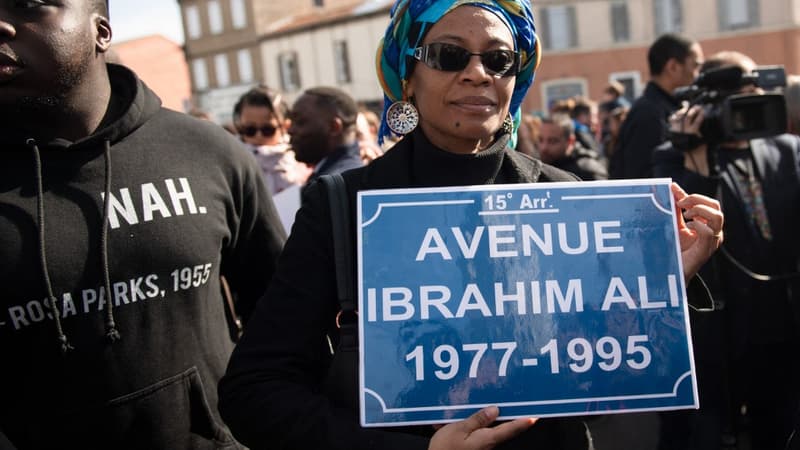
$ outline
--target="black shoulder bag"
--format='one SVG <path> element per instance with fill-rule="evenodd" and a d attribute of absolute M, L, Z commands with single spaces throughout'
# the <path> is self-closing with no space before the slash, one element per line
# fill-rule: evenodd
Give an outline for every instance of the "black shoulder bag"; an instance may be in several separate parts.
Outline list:
<path fill-rule="evenodd" d="M 334 353 L 324 385 L 324 390 L 332 405 L 349 410 L 357 417 L 359 409 L 358 394 L 359 375 L 358 370 L 358 325 L 355 296 L 353 265 L 353 245 L 351 232 L 349 200 L 345 182 L 340 173 L 319 177 L 327 193 L 330 207 L 336 271 L 337 294 L 340 310 L 336 317 L 336 325 L 339 330 L 339 341 Z"/>

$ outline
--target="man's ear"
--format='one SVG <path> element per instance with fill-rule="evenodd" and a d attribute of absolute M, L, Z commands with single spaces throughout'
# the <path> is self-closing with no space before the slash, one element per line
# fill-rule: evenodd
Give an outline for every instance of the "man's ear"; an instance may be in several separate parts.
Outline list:
<path fill-rule="evenodd" d="M 342 134 L 344 129 L 344 125 L 342 119 L 338 117 L 333 117 L 330 121 L 330 130 L 329 130 L 331 135 L 338 135 Z"/>
<path fill-rule="evenodd" d="M 681 72 L 681 62 L 674 58 L 670 58 L 666 63 L 664 72 L 668 74 L 671 77 L 673 77 Z"/>
<path fill-rule="evenodd" d="M 108 18 L 96 13 L 92 15 L 93 24 L 95 31 L 95 48 L 98 53 L 105 53 L 110 48 L 112 36 L 112 30 Z"/>

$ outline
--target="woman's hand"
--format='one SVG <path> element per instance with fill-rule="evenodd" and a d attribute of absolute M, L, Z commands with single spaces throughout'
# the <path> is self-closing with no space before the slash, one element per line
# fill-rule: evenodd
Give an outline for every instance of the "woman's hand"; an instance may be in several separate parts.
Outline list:
<path fill-rule="evenodd" d="M 443 426 L 433 435 L 428 450 L 487 450 L 518 435 L 531 427 L 537 419 L 528 418 L 518 419 L 500 424 L 494 427 L 489 427 L 499 415 L 499 409 L 495 406 L 491 406 L 482 409 L 466 419 Z"/>
<path fill-rule="evenodd" d="M 712 198 L 698 194 L 688 195 L 677 183 L 672 183 L 671 188 L 677 209 L 676 215 L 685 279 L 688 282 L 719 247 L 723 241 L 724 216 L 718 201 Z M 692 219 L 688 223 L 686 219 Z"/>

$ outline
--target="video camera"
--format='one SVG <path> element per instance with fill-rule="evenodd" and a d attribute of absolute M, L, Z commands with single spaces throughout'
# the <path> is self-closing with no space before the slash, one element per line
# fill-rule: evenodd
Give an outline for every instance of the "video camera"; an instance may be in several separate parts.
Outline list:
<path fill-rule="evenodd" d="M 691 105 L 703 104 L 705 116 L 700 131 L 706 143 L 717 143 L 729 141 L 741 141 L 778 135 L 786 132 L 787 120 L 786 102 L 782 93 L 746 94 L 739 93 L 743 87 L 752 86 L 768 91 L 773 91 L 786 85 L 786 75 L 783 66 L 759 66 L 751 73 L 747 73 L 739 66 L 725 66 L 702 73 L 691 86 L 676 89 L 674 97 L 680 101 L 688 101 Z"/>

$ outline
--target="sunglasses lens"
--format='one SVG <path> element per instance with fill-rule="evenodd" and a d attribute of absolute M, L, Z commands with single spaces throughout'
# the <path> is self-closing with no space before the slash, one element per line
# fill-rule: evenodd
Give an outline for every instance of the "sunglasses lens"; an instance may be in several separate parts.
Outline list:
<path fill-rule="evenodd" d="M 261 127 L 250 126 L 244 127 L 239 130 L 242 135 L 249 137 L 253 137 L 260 131 L 264 137 L 271 137 L 276 133 L 277 129 L 276 127 L 269 125 Z"/>
<path fill-rule="evenodd" d="M 458 46 L 447 44 L 440 44 L 437 52 L 434 52 L 433 59 L 437 59 L 436 57 L 438 53 L 438 69 L 445 71 L 459 71 L 464 69 L 468 65 L 471 55 L 467 50 Z"/>
<path fill-rule="evenodd" d="M 512 75 L 514 70 L 515 58 L 514 52 L 507 50 L 494 50 L 482 54 L 481 57 L 482 64 L 490 71 L 500 75 Z"/>

